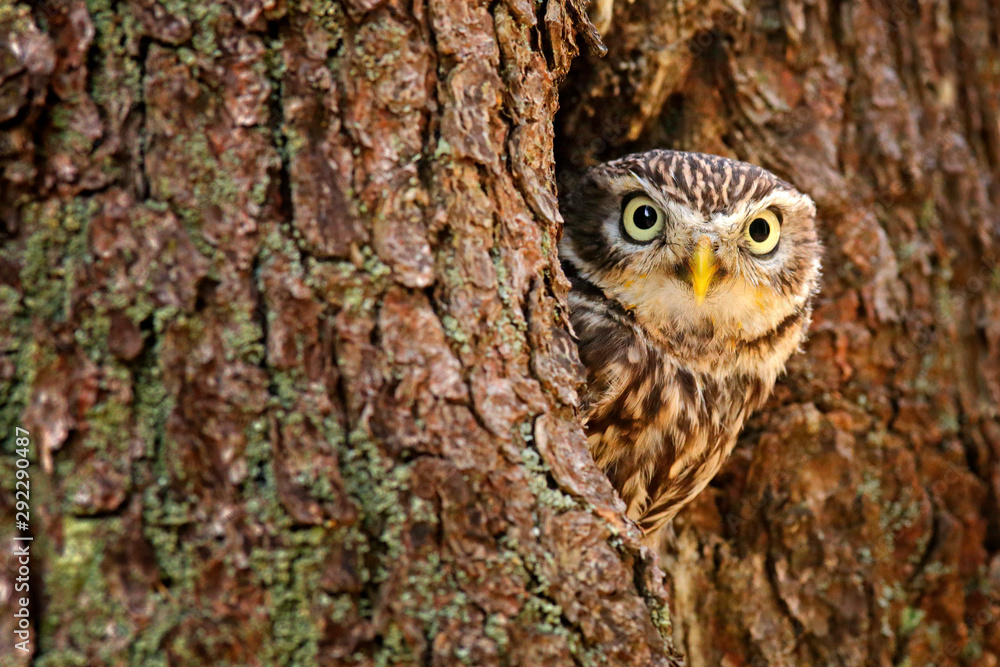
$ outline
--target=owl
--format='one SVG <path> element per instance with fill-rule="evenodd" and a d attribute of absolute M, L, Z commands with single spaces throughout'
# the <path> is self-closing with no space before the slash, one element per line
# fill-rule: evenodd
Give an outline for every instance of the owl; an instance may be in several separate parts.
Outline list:
<path fill-rule="evenodd" d="M 628 156 L 590 169 L 560 202 L 565 224 L 559 250 L 562 266 L 572 285 L 569 297 L 571 321 L 588 378 L 580 400 L 589 449 L 624 501 L 629 515 L 650 539 L 710 482 L 732 451 L 746 417 L 765 402 L 790 355 L 800 347 L 808 328 L 820 273 L 821 247 L 815 227 L 815 207 L 811 199 L 761 167 L 712 155 L 661 150 Z"/>

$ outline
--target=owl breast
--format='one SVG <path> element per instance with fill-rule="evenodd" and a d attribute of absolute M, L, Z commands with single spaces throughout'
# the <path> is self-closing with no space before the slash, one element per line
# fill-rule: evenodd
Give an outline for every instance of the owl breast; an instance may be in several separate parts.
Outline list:
<path fill-rule="evenodd" d="M 716 346 L 710 338 L 667 342 L 635 321 L 632 314 L 574 275 L 570 300 L 573 326 L 578 338 L 581 360 L 589 372 L 582 408 L 589 449 L 625 502 L 628 514 L 647 534 L 654 533 L 705 488 L 729 456 L 747 416 L 765 401 L 775 382 L 776 373 L 765 370 L 775 365 L 761 362 L 774 356 L 781 366 L 801 338 L 801 327 L 809 320 L 806 313 L 772 334 L 740 349 Z"/>

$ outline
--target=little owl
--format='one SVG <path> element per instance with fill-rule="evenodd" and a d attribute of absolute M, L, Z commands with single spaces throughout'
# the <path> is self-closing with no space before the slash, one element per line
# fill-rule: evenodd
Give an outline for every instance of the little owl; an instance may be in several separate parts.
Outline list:
<path fill-rule="evenodd" d="M 815 228 L 815 206 L 809 197 L 760 167 L 711 155 L 659 150 L 628 156 L 590 169 L 561 203 L 565 228 L 559 251 L 564 270 L 571 282 L 571 319 L 588 379 L 581 406 L 591 452 L 627 505 L 629 515 L 650 538 L 710 482 L 732 450 L 747 416 L 764 403 L 790 355 L 800 346 L 810 321 L 812 299 L 819 281 L 821 248 Z"/>

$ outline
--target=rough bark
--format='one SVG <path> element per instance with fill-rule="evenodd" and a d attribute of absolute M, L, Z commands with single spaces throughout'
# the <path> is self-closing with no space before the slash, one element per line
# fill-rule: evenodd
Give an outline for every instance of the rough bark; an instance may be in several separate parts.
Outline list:
<path fill-rule="evenodd" d="M 678 544 L 667 559 L 677 640 L 690 665 L 997 665 L 1000 655 L 1000 271 L 1000 10 L 989 0 L 710 2 L 615 1 L 607 58 L 578 60 L 563 91 L 557 129 L 557 162 L 562 182 L 588 162 L 656 146 L 716 153 L 760 163 L 815 197 L 827 245 L 824 286 L 810 339 L 769 404 L 752 423 L 726 472 L 677 520 Z"/>
<path fill-rule="evenodd" d="M 232 0 L 224 2 L 52 0 L 0 6 L 0 432 L 8 455 L 15 424 L 31 430 L 35 454 L 32 475 L 34 664 L 652 664 L 674 662 L 660 574 L 605 479 L 590 462 L 574 410 L 579 375 L 563 308 L 566 287 L 553 250 L 559 231 L 551 151 L 558 85 L 582 41 L 598 44 L 577 0 L 474 2 L 367 0 Z M 10 650 L 13 561 L 6 547 L 0 559 L 3 664 L 26 664 L 29 658 Z M 11 538 L 11 467 L 0 471 L 3 544 Z"/>

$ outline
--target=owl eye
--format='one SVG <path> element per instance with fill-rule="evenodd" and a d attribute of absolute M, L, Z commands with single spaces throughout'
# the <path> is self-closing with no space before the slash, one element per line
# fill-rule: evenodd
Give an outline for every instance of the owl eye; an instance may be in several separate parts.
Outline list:
<path fill-rule="evenodd" d="M 665 222 L 665 213 L 648 197 L 639 195 L 632 198 L 628 201 L 623 212 L 622 221 L 624 231 L 631 240 L 641 243 L 646 243 L 654 239 L 663 229 Z"/>
<path fill-rule="evenodd" d="M 778 243 L 780 236 L 780 222 L 778 217 L 773 211 L 765 209 L 755 215 L 746 229 L 745 236 L 749 248 L 754 254 L 761 255 L 767 254 L 774 250 Z"/>

